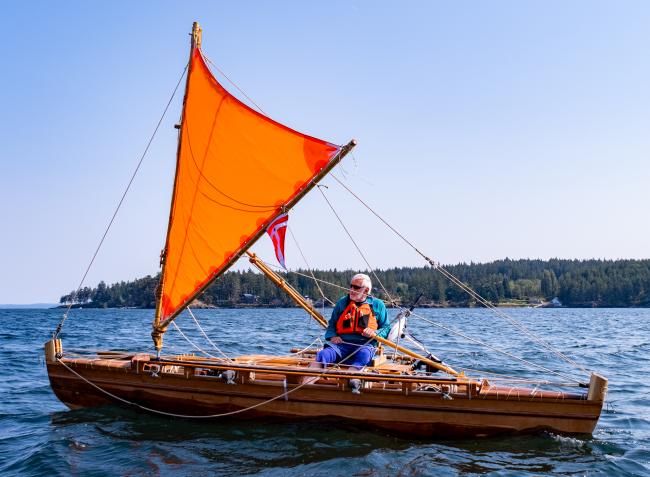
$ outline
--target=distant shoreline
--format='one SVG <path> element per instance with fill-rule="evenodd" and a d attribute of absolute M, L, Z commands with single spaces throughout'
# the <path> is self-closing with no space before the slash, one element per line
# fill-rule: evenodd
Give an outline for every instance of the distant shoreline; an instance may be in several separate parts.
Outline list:
<path fill-rule="evenodd" d="M 402 306 L 409 306 L 418 298 L 418 307 L 469 308 L 488 302 L 500 307 L 543 307 L 550 303 L 571 308 L 650 307 L 650 259 L 634 260 L 503 259 L 483 264 L 470 263 L 445 266 L 443 274 L 430 267 L 403 267 L 372 271 L 377 297 L 387 301 L 390 297 Z M 262 274 L 250 271 L 228 271 L 209 285 L 194 302 L 194 308 L 208 307 L 223 308 L 294 307 L 293 299 L 276 287 Z M 96 307 L 121 307 L 154 308 L 156 304 L 156 290 L 159 284 L 160 276 L 147 276 L 130 282 L 121 282 L 108 285 L 102 281 L 94 288 L 84 287 L 61 297 L 58 303 Z M 329 298 L 338 297 L 347 292 L 350 277 L 357 271 L 351 270 L 296 270 L 297 274 L 286 272 L 279 273 L 286 282 L 316 306 Z M 307 273 L 313 274 L 313 279 L 308 279 Z"/>
<path fill-rule="evenodd" d="M 55 303 L 34 303 L 32 304 L 0 304 L 0 309 L 51 309 L 60 307 L 60 305 Z"/>
<path fill-rule="evenodd" d="M 530 309 L 534 308 L 555 309 L 584 309 L 589 308 L 612 309 L 643 309 L 650 308 L 650 306 L 602 306 L 584 305 L 580 306 L 576 305 L 568 306 L 554 306 L 546 304 L 533 306 L 531 305 L 510 304 L 495 304 L 494 306 L 498 308 L 511 308 Z M 189 307 L 195 310 L 198 309 L 300 309 L 300 306 L 282 306 L 260 305 L 240 305 L 230 306 L 205 306 Z M 481 309 L 486 307 L 478 305 L 477 306 L 455 305 L 419 305 L 414 309 Z M 74 305 L 70 308 L 77 309 L 91 309 L 95 310 L 99 309 L 116 310 L 132 309 L 143 310 L 153 310 L 156 308 L 148 307 L 109 307 L 86 305 Z M 57 305 L 47 309 L 67 309 L 69 305 Z M 326 306 L 325 309 L 332 309 L 332 306 Z M 315 306 L 316 311 L 323 308 Z M 398 307 L 386 306 L 389 308 L 396 308 Z M 42 308 L 31 308 L 34 309 L 44 309 Z M 26 307 L 23 309 L 30 309 Z"/>

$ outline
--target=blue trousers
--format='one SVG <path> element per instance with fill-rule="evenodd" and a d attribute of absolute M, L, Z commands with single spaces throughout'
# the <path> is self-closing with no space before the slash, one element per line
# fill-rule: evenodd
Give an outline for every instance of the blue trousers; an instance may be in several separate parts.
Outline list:
<path fill-rule="evenodd" d="M 345 343 L 338 344 L 330 343 L 326 343 L 325 347 L 317 353 L 316 361 L 322 363 L 326 366 L 333 363 L 338 363 L 345 364 L 359 368 L 366 366 L 372 359 L 375 353 L 375 347 L 370 345 L 356 345 Z"/>

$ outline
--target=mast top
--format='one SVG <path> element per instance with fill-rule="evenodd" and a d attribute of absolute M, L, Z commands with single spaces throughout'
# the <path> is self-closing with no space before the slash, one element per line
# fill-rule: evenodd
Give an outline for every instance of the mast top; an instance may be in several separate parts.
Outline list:
<path fill-rule="evenodd" d="M 199 48 L 199 50 L 201 46 L 202 30 L 200 27 L 198 22 L 194 22 L 193 24 L 192 31 L 191 36 L 192 34 L 192 48 Z"/>

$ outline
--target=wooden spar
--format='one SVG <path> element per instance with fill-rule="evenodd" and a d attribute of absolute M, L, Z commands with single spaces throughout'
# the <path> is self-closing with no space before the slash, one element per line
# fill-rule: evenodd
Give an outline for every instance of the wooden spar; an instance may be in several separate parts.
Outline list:
<path fill-rule="evenodd" d="M 162 347 L 163 339 L 163 335 L 168 325 L 161 325 L 160 320 L 160 316 L 162 311 L 163 281 L 165 270 L 165 260 L 169 242 L 173 210 L 174 195 L 176 190 L 178 175 L 178 168 L 180 157 L 183 130 L 182 125 L 185 119 L 185 113 L 192 62 L 193 53 L 196 48 L 201 48 L 202 30 L 197 22 L 194 21 L 191 36 L 191 44 L 186 82 L 185 94 L 183 100 L 181 120 L 181 126 L 179 130 L 177 146 L 177 157 L 174 182 L 171 199 L 167 233 L 164 250 L 161 253 L 161 267 L 162 267 L 159 284 L 159 288 L 156 293 L 156 307 L 151 336 L 154 342 L 155 348 L 159 354 Z"/>
<path fill-rule="evenodd" d="M 278 213 L 274 215 L 260 227 L 258 231 L 248 242 L 244 242 L 241 246 L 224 265 L 220 272 L 214 275 L 200 288 L 192 294 L 178 307 L 176 311 L 165 320 L 161 322 L 159 320 L 154 322 L 154 329 L 152 332 L 152 337 L 158 351 L 162 348 L 162 336 L 171 322 L 181 313 L 183 309 L 235 263 L 266 231 L 268 227 L 280 214 L 285 213 L 293 207 L 335 167 L 356 145 L 356 140 L 352 139 L 344 146 L 342 146 L 338 153 L 288 202 L 279 208 Z"/>
<path fill-rule="evenodd" d="M 324 327 L 327 327 L 327 320 L 319 313 L 315 310 L 311 304 L 283 279 L 273 271 L 265 264 L 253 253 L 246 251 L 250 262 L 277 286 L 287 293 L 293 300 L 316 320 L 320 324 Z"/>
<path fill-rule="evenodd" d="M 322 326 L 327 327 L 328 322 L 317 310 L 283 279 L 267 266 L 254 254 L 247 251 L 249 257 L 249 261 L 254 265 L 277 286 L 287 293 L 297 304 L 311 315 Z M 426 357 L 412 351 L 382 337 L 374 336 L 375 340 L 385 345 L 393 348 L 409 356 L 417 359 L 437 369 L 454 376 L 460 376 L 460 373 L 445 365 L 431 360 Z"/>

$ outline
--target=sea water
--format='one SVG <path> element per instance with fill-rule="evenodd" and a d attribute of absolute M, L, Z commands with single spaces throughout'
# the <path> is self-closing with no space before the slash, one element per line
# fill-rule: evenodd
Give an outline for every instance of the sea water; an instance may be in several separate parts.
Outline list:
<path fill-rule="evenodd" d="M 501 309 L 506 319 L 484 309 L 418 309 L 408 325 L 413 334 L 438 356 L 457 369 L 474 369 L 478 374 L 488 372 L 561 381 L 574 376 L 589 380 L 579 366 L 602 373 L 609 379 L 609 393 L 605 409 L 593 436 L 565 437 L 546 432 L 533 435 L 475 439 L 411 439 L 367 428 L 362 424 L 328 420 L 285 423 L 248 420 L 181 420 L 150 415 L 116 406 L 72 411 L 59 402 L 50 389 L 41 348 L 60 320 L 63 310 L 0 310 L 0 475 L 50 476 L 175 475 L 353 476 L 486 475 L 504 476 L 539 475 L 587 475 L 650 476 L 650 309 Z M 222 309 L 194 311 L 200 326 L 221 351 L 229 355 L 265 353 L 284 355 L 293 347 L 303 348 L 317 343 L 323 332 L 304 312 L 294 309 Z M 61 333 L 64 348 L 151 351 L 150 324 L 153 310 L 111 310 L 73 309 Z M 165 351 L 219 353 L 203 336 L 190 316 L 184 313 L 177 323 L 194 345 L 189 344 L 172 326 L 165 336 Z M 534 338 L 541 338 L 578 365 L 563 360 Z M 507 319 L 518 320 L 536 335 L 526 335 Z M 547 368 L 548 372 L 532 367 L 528 362 Z M 519 361 L 503 353 L 511 353 L 527 362 Z M 470 342 L 458 332 L 477 340 Z"/>

